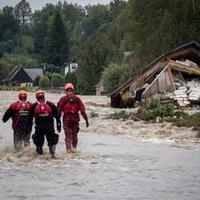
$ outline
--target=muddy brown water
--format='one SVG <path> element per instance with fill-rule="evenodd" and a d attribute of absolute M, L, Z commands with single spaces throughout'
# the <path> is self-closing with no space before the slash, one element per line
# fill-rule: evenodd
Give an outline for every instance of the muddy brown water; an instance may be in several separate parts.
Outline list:
<path fill-rule="evenodd" d="M 50 158 L 46 144 L 45 145 L 45 153 L 42 157 L 35 154 L 35 148 L 33 144 L 22 152 L 17 154 L 13 152 L 11 121 L 7 123 L 0 122 L 0 199 L 38 200 L 69 199 L 75 200 L 90 199 L 99 200 L 106 199 L 131 199 L 142 200 L 146 199 L 159 200 L 196 200 L 200 199 L 200 149 L 199 144 L 193 144 L 186 148 L 173 146 L 165 144 L 156 144 L 131 140 L 122 136 L 115 136 L 112 134 L 98 134 L 94 132 L 85 132 L 82 129 L 79 135 L 79 142 L 78 151 L 71 156 L 67 156 L 64 147 L 64 141 L 63 132 L 60 133 L 60 138 L 56 153 L 56 159 Z M 0 92 L 0 98 L 1 102 L 0 109 L 0 117 L 10 102 L 15 99 L 16 93 L 6 92 Z"/>

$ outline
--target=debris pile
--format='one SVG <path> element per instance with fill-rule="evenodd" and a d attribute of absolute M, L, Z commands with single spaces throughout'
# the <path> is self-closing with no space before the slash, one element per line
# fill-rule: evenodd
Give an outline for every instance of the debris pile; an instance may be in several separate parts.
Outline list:
<path fill-rule="evenodd" d="M 184 107 L 189 105 L 192 104 L 198 104 L 200 101 L 200 82 L 195 80 L 193 80 L 186 83 L 185 84 L 185 85 L 179 87 L 174 91 L 172 96 L 171 96 L 177 103 L 180 107 Z"/>

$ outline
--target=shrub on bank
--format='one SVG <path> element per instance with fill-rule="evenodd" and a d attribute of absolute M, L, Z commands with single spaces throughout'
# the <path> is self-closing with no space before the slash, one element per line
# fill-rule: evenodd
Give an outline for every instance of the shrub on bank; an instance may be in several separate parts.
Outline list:
<path fill-rule="evenodd" d="M 156 122 L 158 117 L 159 117 L 160 121 L 164 121 L 171 122 L 173 126 L 184 127 L 193 127 L 193 130 L 198 131 L 197 136 L 198 137 L 200 137 L 200 112 L 190 115 L 188 113 L 181 111 L 175 111 L 174 108 L 175 108 L 173 104 L 167 104 L 163 105 L 158 102 L 159 101 L 153 100 L 155 101 L 148 102 L 147 104 L 143 104 L 137 111 L 136 113 L 130 112 L 126 112 L 125 110 L 119 111 L 121 112 L 116 112 L 110 115 L 109 114 L 109 118 L 117 120 L 122 119 L 122 120 L 126 120 L 131 119 L 135 121 L 142 120 L 149 122 Z"/>

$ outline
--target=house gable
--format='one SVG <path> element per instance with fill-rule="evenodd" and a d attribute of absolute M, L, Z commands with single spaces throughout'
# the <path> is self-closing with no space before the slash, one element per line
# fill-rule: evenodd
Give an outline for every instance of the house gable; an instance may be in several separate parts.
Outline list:
<path fill-rule="evenodd" d="M 11 77 L 10 82 L 14 84 L 15 83 L 19 83 L 32 82 L 32 80 L 23 69 L 24 68 L 21 68 L 15 71 L 15 72 Z"/>
<path fill-rule="evenodd" d="M 39 68 L 26 68 L 19 66 L 16 67 L 12 70 L 10 75 L 9 82 L 13 84 L 26 83 L 32 83 L 35 79 L 38 76 L 42 76 L 43 74 L 43 69 Z"/>

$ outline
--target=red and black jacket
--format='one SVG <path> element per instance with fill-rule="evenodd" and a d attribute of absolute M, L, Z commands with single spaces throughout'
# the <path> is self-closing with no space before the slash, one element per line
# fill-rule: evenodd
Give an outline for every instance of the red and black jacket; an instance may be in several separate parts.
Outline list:
<path fill-rule="evenodd" d="M 33 121 L 33 117 L 35 120 L 35 129 L 40 131 L 41 130 L 50 131 L 54 131 L 54 117 L 56 120 L 57 125 L 60 124 L 60 117 L 57 108 L 54 103 L 47 101 L 44 102 L 35 102 L 31 107 L 28 113 L 27 122 L 27 127 L 30 128 L 32 127 Z"/>
<path fill-rule="evenodd" d="M 5 122 L 6 122 L 10 119 L 8 118 L 12 118 L 13 122 L 12 123 L 12 127 L 14 130 L 19 127 L 25 125 L 27 118 L 28 112 L 32 104 L 30 101 L 22 101 L 18 100 L 18 101 L 13 102 L 10 106 L 6 111 L 3 116 L 2 121 Z"/>

